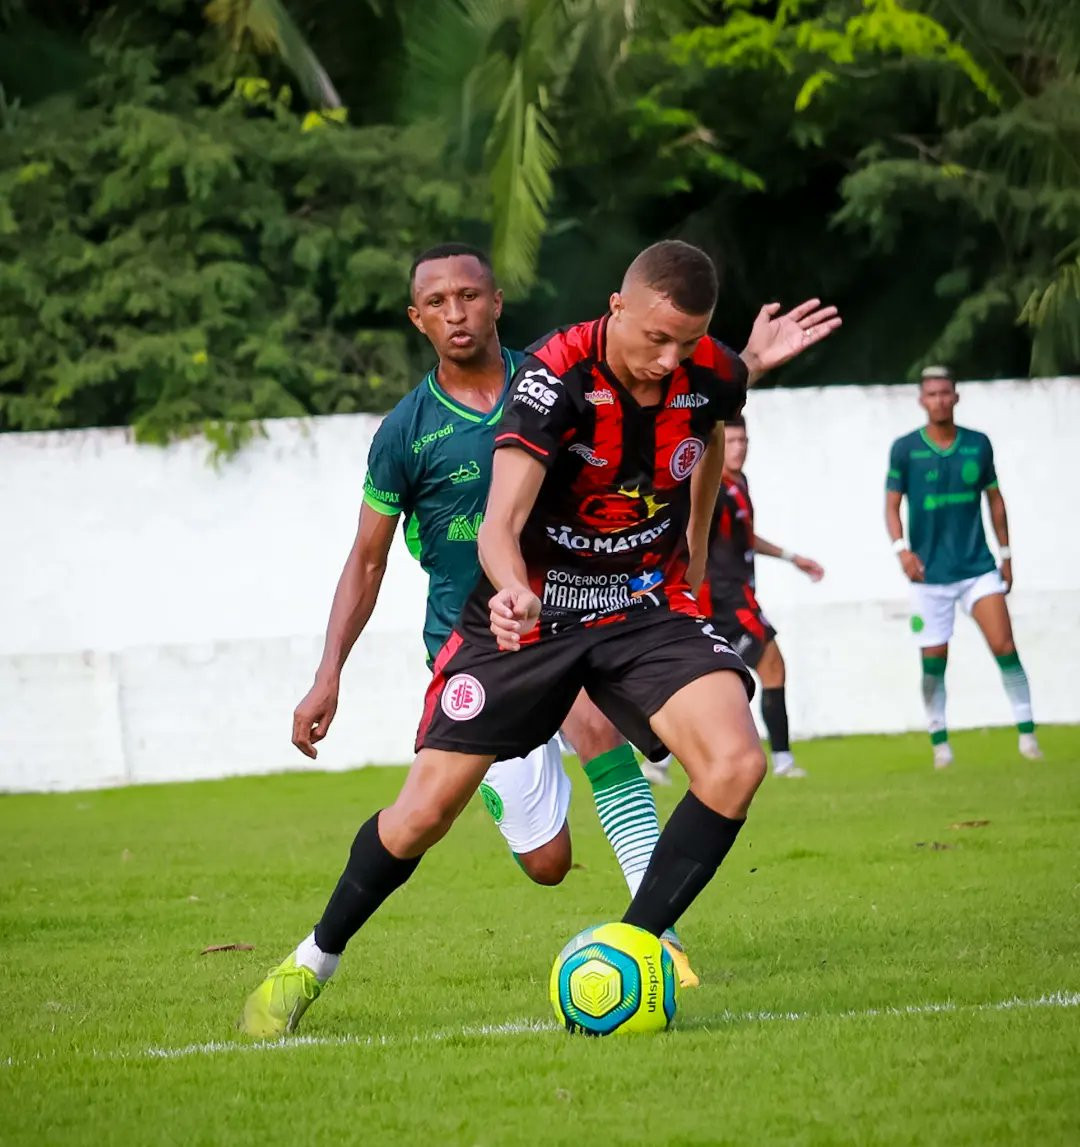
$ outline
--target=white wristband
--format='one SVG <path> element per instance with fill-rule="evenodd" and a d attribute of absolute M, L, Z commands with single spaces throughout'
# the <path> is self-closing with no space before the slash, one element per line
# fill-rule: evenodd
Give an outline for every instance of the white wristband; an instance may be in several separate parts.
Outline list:
<path fill-rule="evenodd" d="M 1011 560 L 1012 555 L 1011 551 L 1011 547 L 1007 545 L 999 546 L 999 556 L 1002 561 Z"/>
<path fill-rule="evenodd" d="M 900 537 L 893 541 L 892 546 L 892 551 L 897 555 L 909 549 L 908 544 L 904 538 Z"/>
<path fill-rule="evenodd" d="M 779 557 L 786 562 L 794 562 L 797 556 L 795 552 L 787 549 L 781 549 Z"/>

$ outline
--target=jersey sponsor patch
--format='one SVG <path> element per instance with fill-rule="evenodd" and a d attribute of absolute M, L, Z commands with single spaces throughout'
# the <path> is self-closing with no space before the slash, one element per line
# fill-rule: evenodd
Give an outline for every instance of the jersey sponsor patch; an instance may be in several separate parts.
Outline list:
<path fill-rule="evenodd" d="M 437 430 L 424 435 L 414 440 L 412 444 L 412 451 L 414 455 L 418 455 L 421 451 L 434 442 L 447 437 L 454 433 L 454 424 L 448 423 Z"/>
<path fill-rule="evenodd" d="M 471 674 L 457 674 L 448 680 L 443 690 L 440 701 L 441 707 L 446 716 L 455 721 L 466 721 L 476 716 L 483 710 L 486 700 L 485 690 L 479 681 Z"/>
<path fill-rule="evenodd" d="M 560 528 L 550 526 L 546 528 L 548 536 L 552 541 L 566 549 L 597 554 L 609 554 L 622 553 L 651 544 L 667 531 L 672 523 L 672 519 L 666 519 L 653 527 L 616 537 L 612 535 L 598 536 L 590 536 L 573 533 L 570 527 L 565 525 Z"/>
<path fill-rule="evenodd" d="M 569 448 L 570 453 L 576 454 L 581 457 L 591 466 L 598 468 L 602 468 L 609 465 L 608 459 L 599 456 L 589 447 L 583 443 L 574 443 Z"/>
<path fill-rule="evenodd" d="M 523 373 L 517 383 L 513 395 L 513 401 L 522 403 L 542 414 L 549 414 L 558 399 L 558 391 L 554 388 L 562 386 L 562 382 L 545 368 L 535 368 Z"/>
<path fill-rule="evenodd" d="M 613 405 L 615 400 L 611 391 L 607 389 L 599 388 L 584 392 L 584 397 L 586 401 L 595 406 L 606 405 Z"/>
<path fill-rule="evenodd" d="M 658 570 L 645 570 L 633 575 L 625 573 L 581 573 L 552 568 L 547 573 L 542 593 L 542 605 L 551 609 L 577 612 L 586 611 L 593 616 L 628 610 L 648 599 L 654 604 L 660 604 L 656 594 L 665 579 Z"/>
<path fill-rule="evenodd" d="M 696 409 L 707 405 L 709 401 L 707 396 L 697 393 L 690 393 L 686 394 L 680 394 L 673 396 L 667 404 L 668 409 Z"/>
<path fill-rule="evenodd" d="M 690 475 L 705 452 L 705 444 L 700 439 L 691 437 L 684 439 L 677 445 L 672 453 L 670 461 L 670 472 L 677 481 L 682 481 Z"/>

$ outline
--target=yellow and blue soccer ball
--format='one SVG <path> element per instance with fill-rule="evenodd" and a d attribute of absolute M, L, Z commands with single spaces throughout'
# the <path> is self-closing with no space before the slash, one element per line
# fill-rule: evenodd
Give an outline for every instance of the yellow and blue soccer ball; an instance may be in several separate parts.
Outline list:
<path fill-rule="evenodd" d="M 654 935 L 640 928 L 622 923 L 611 923 L 585 929 L 568 942 L 554 962 L 550 982 L 550 996 L 557 1020 L 571 1032 L 595 1036 L 628 1033 L 662 1031 L 673 1021 L 677 1000 L 677 977 L 671 957 Z"/>

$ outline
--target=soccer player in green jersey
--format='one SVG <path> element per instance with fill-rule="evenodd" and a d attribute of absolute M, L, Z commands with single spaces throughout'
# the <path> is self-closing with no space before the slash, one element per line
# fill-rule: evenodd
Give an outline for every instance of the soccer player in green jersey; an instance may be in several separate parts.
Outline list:
<path fill-rule="evenodd" d="M 1028 680 L 1016 650 L 1006 600 L 1013 578 L 1006 509 L 998 484 L 990 440 L 984 433 L 955 425 L 953 412 L 959 399 L 953 374 L 947 367 L 929 367 L 921 374 L 920 403 L 927 415 L 927 425 L 893 442 L 886 485 L 886 526 L 896 554 L 911 585 L 913 607 L 911 624 L 922 653 L 922 690 L 936 768 L 948 767 L 953 761 L 946 723 L 945 669 L 957 602 L 976 621 L 999 665 L 1019 735 L 1019 752 L 1032 761 L 1043 757 L 1035 733 Z M 986 541 L 980 504 L 985 493 L 1001 562 L 999 570 Z M 908 540 L 904 538 L 900 509 L 905 495 L 908 502 Z"/>

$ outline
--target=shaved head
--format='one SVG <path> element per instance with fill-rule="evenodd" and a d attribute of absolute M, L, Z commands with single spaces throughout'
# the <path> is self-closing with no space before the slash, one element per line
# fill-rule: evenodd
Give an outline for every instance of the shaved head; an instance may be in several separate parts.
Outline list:
<path fill-rule="evenodd" d="M 630 295 L 636 287 L 643 287 L 662 295 L 677 309 L 688 315 L 711 315 L 718 298 L 718 277 L 713 262 L 703 250 L 678 240 L 664 240 L 645 249 L 631 263 L 624 276 L 621 293 Z"/>

